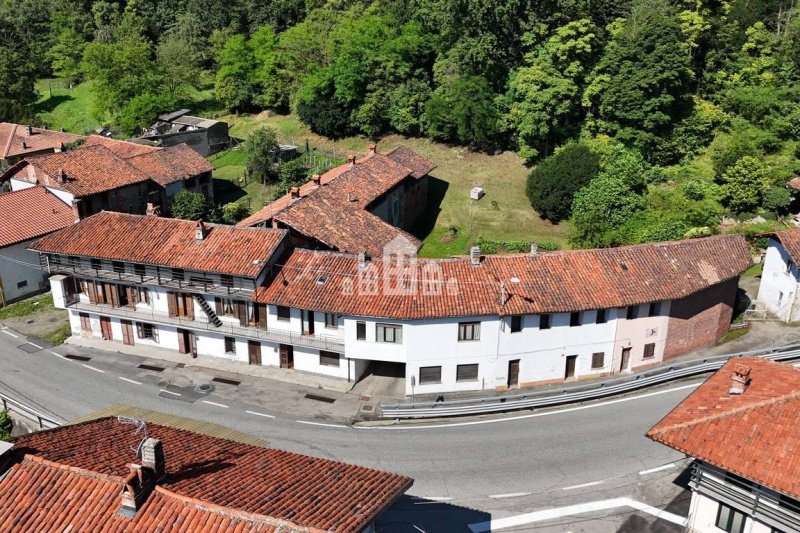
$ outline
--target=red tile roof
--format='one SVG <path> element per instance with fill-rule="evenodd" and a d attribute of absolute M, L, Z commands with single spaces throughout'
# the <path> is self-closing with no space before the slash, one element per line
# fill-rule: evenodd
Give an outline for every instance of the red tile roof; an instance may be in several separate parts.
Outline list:
<path fill-rule="evenodd" d="M 211 510 L 210 519 L 219 512 L 244 517 L 242 527 L 250 526 L 259 517 L 283 520 L 305 527 L 338 532 L 360 532 L 412 485 L 412 479 L 400 475 L 274 449 L 257 447 L 156 424 L 147 424 L 148 436 L 163 441 L 167 473 L 157 492 L 136 515 L 142 524 L 152 524 L 157 520 L 178 521 L 182 512 L 189 516 L 199 507 Z M 33 455 L 70 467 L 91 471 L 90 477 L 105 479 L 121 478 L 128 473 L 127 463 L 136 462 L 132 451 L 142 438 L 114 418 L 102 418 L 88 422 L 18 437 L 10 454 Z M 41 495 L 32 487 L 18 498 L 14 496 L 14 486 L 5 479 L 0 485 L 0 499 L 8 486 L 13 500 L 12 512 L 24 514 L 34 501 L 50 501 L 54 494 L 48 491 Z M 99 506 L 101 511 L 112 491 L 101 484 L 96 492 L 85 491 L 86 500 L 76 496 L 68 504 L 77 513 L 83 509 L 81 502 Z M 27 488 L 27 475 L 17 472 L 19 485 Z M 85 513 L 86 521 L 95 518 Z M 0 502 L 0 518 L 4 511 Z M 153 530 L 154 524 L 144 529 Z"/>
<path fill-rule="evenodd" d="M 55 150 L 60 150 L 62 146 L 83 138 L 81 136 L 68 133 L 58 132 L 40 128 L 32 128 L 32 135 L 27 134 L 27 126 L 10 123 L 0 123 L 0 159 L 6 159 L 33 153 L 51 152 Z"/>
<path fill-rule="evenodd" d="M 16 179 L 66 191 L 74 196 L 80 198 L 130 185 L 149 181 L 150 177 L 124 160 L 120 159 L 109 149 L 100 145 L 80 147 L 71 151 L 28 157 L 13 166 L 6 172 Z M 65 179 L 61 179 L 62 171 Z"/>
<path fill-rule="evenodd" d="M 3 218 L 0 228 L 0 247 L 8 246 L 48 234 L 71 225 L 74 221 L 74 216 L 71 208 L 44 187 L 32 187 L 24 190 L 0 194 L 0 212 Z"/>
<path fill-rule="evenodd" d="M 778 241 L 787 252 L 789 256 L 795 264 L 800 264 L 800 229 L 793 229 L 774 233 L 772 236 Z"/>
<path fill-rule="evenodd" d="M 201 242 L 195 239 L 196 222 L 184 220 L 103 211 L 63 230 L 37 241 L 31 248 L 39 252 L 90 257 L 233 275 L 251 278 L 257 277 L 271 256 L 281 249 L 286 234 L 285 230 L 249 228 L 207 224 L 207 235 Z"/>
<path fill-rule="evenodd" d="M 647 433 L 650 438 L 686 454 L 751 480 L 794 498 L 800 499 L 800 370 L 791 365 L 779 363 L 760 358 L 742 358 L 731 360 L 688 397 Z M 750 384 L 741 395 L 729 395 L 735 365 L 744 365 L 750 368 Z"/>
<path fill-rule="evenodd" d="M 159 148 L 143 144 L 119 140 L 97 135 L 92 135 L 86 138 L 84 146 L 95 146 L 99 145 L 107 148 L 113 152 L 119 157 L 125 159 L 153 152 L 159 150 Z"/>
<path fill-rule="evenodd" d="M 412 150 L 404 146 L 399 146 L 386 153 L 387 156 L 398 163 L 412 170 L 412 175 L 416 178 L 420 178 L 428 174 L 437 167 L 430 161 L 420 156 Z"/>
<path fill-rule="evenodd" d="M 180 144 L 170 147 L 156 150 L 127 158 L 129 163 L 150 177 L 156 182 L 163 186 L 179 181 L 185 180 L 214 170 L 214 166 L 206 159 L 185 144 Z"/>
<path fill-rule="evenodd" d="M 472 266 L 468 257 L 443 260 L 417 260 L 414 269 L 418 282 L 407 291 L 394 291 L 385 287 L 396 287 L 397 275 L 389 263 L 379 259 L 371 262 L 366 270 L 359 270 L 357 257 L 349 254 L 296 249 L 286 261 L 273 283 L 258 290 L 255 297 L 257 301 L 340 314 L 405 319 L 456 316 L 502 315 L 564 312 L 616 307 L 681 298 L 737 276 L 752 264 L 746 241 L 739 234 L 690 240 L 648 244 L 608 249 L 542 252 L 534 256 L 527 254 L 485 256 L 479 266 Z M 379 287 L 375 294 L 370 293 L 371 279 L 376 279 Z M 433 278 L 439 283 L 426 283 Z"/>

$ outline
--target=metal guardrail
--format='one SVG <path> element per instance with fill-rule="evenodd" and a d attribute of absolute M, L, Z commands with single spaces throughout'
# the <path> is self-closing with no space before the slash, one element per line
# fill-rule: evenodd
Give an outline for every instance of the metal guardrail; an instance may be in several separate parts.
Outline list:
<path fill-rule="evenodd" d="M 484 414 L 566 404 L 592 400 L 625 393 L 646 387 L 661 384 L 718 370 L 732 357 L 759 356 L 778 361 L 800 359 L 800 345 L 789 345 L 779 347 L 715 356 L 661 367 L 640 373 L 557 391 L 550 390 L 485 397 L 434 402 L 414 402 L 380 405 L 380 416 L 386 419 L 434 418 Z"/>
<path fill-rule="evenodd" d="M 3 410 L 14 412 L 28 419 L 37 421 L 40 429 L 50 429 L 59 427 L 63 424 L 50 417 L 39 412 L 12 398 L 0 393 L 0 404 Z"/>

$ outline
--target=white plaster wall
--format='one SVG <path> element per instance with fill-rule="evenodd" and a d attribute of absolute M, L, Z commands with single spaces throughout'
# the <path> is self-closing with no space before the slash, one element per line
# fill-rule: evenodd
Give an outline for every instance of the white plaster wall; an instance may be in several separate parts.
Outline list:
<path fill-rule="evenodd" d="M 787 272 L 787 263 L 790 259 L 788 253 L 776 239 L 770 239 L 765 255 L 757 300 L 764 303 L 767 309 L 782 320 L 789 321 L 800 320 L 800 307 L 797 303 L 798 280 L 800 276 L 797 265 L 792 264 L 791 269 Z"/>
<path fill-rule="evenodd" d="M 687 525 L 689 531 L 700 533 L 719 533 L 725 531 L 715 526 L 719 506 L 719 502 L 693 490 Z M 754 520 L 748 516 L 744 528 L 745 533 L 771 533 L 772 529 L 764 524 Z M 747 510 L 743 510 L 744 514 L 748 514 Z"/>
<path fill-rule="evenodd" d="M 621 369 L 621 360 L 623 348 L 631 347 L 631 351 L 628 366 L 623 372 L 628 372 L 639 366 L 648 365 L 661 362 L 666 342 L 671 301 L 662 301 L 658 316 L 648 317 L 649 304 L 639 305 L 638 318 L 627 320 L 626 316 L 627 308 L 617 309 L 617 323 L 613 367 L 613 373 L 619 373 Z M 643 359 L 644 345 L 655 342 L 654 358 Z"/>
<path fill-rule="evenodd" d="M 320 357 L 319 350 L 303 347 L 295 346 L 293 351 L 294 359 L 294 370 L 309 372 L 342 379 L 354 378 L 348 371 L 352 372 L 349 361 L 340 353 L 340 363 L 338 367 L 324 366 L 319 364 Z"/>
<path fill-rule="evenodd" d="M 39 268 L 39 254 L 26 249 L 34 241 L 30 240 L 0 249 L 0 276 L 6 300 L 14 300 L 40 291 L 40 284 L 46 281 L 47 273 Z M 25 287 L 18 288 L 18 283 L 27 282 Z"/>
<path fill-rule="evenodd" d="M 371 318 L 352 317 L 348 316 L 343 319 L 344 324 L 342 333 L 345 345 L 345 353 L 348 358 L 392 362 L 405 363 L 407 359 L 407 350 L 409 331 L 408 324 L 401 321 L 389 320 L 382 320 Z M 392 343 L 376 342 L 376 327 L 377 323 L 394 324 L 403 326 L 402 343 Z M 357 340 L 357 324 L 360 320 L 366 323 L 366 340 Z"/>

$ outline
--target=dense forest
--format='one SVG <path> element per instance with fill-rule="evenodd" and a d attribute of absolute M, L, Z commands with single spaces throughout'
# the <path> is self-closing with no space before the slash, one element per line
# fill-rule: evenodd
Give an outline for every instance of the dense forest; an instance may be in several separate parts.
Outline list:
<path fill-rule="evenodd" d="M 120 1 L 60 0 L 0 0 L 0 120 L 29 120 L 38 78 L 56 77 L 71 81 L 94 80 L 94 113 L 99 121 L 133 133 L 159 113 L 182 104 L 204 76 L 213 76 L 215 101 L 230 112 L 293 111 L 316 132 L 334 138 L 355 134 L 377 137 L 388 132 L 425 137 L 486 151 L 513 150 L 534 167 L 526 188 L 533 208 L 551 221 L 572 220 L 576 246 L 600 246 L 716 233 L 724 215 L 743 220 L 757 215 L 773 220 L 785 215 L 793 198 L 785 185 L 799 167 L 797 148 L 800 132 L 800 10 L 793 0 L 395 0 L 364 2 L 345 0 L 141 0 Z"/>

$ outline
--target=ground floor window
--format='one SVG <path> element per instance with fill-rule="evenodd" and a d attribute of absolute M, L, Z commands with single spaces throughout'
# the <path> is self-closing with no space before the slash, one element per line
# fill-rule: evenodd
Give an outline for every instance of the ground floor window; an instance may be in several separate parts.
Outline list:
<path fill-rule="evenodd" d="M 225 351 L 226 354 L 235 354 L 236 352 L 236 343 L 235 338 L 229 337 L 225 337 L 224 339 Z"/>
<path fill-rule="evenodd" d="M 91 323 L 89 315 L 85 313 L 80 313 L 80 317 L 81 329 L 84 332 L 91 332 Z"/>
<path fill-rule="evenodd" d="M 478 376 L 479 364 L 463 364 L 461 365 L 457 365 L 456 380 L 457 382 L 472 381 L 478 381 Z"/>
<path fill-rule="evenodd" d="M 137 334 L 140 339 L 149 339 L 155 342 L 159 341 L 158 333 L 158 329 L 152 324 L 139 322 L 137 325 Z"/>
<path fill-rule="evenodd" d="M 419 372 L 419 385 L 428 384 L 434 384 L 441 383 L 441 366 L 430 366 L 428 367 L 420 367 Z"/>
<path fill-rule="evenodd" d="M 599 369 L 604 367 L 604 356 L 605 356 L 604 352 L 596 352 L 598 353 L 593 353 L 592 358 L 592 362 L 591 369 Z"/>
<path fill-rule="evenodd" d="M 720 528 L 728 533 L 743 533 L 746 519 L 746 516 L 742 513 L 725 504 L 720 503 L 717 515 L 716 523 L 716 527 Z"/>
<path fill-rule="evenodd" d="M 646 359 L 653 358 L 655 354 L 655 343 L 649 343 L 644 346 L 643 355 L 643 359 Z"/>
<path fill-rule="evenodd" d="M 340 354 L 338 353 L 321 350 L 319 353 L 320 357 L 320 361 L 319 363 L 321 366 L 338 367 L 340 366 Z"/>

